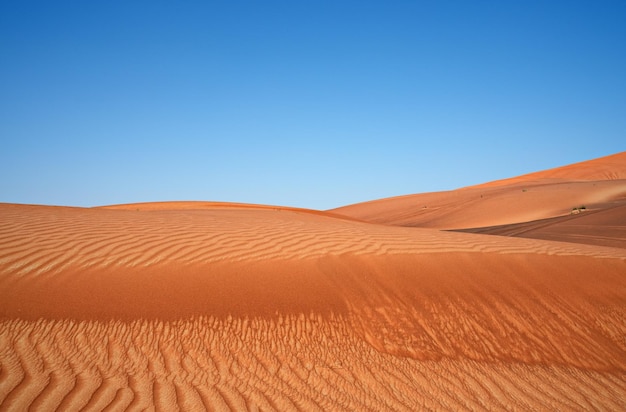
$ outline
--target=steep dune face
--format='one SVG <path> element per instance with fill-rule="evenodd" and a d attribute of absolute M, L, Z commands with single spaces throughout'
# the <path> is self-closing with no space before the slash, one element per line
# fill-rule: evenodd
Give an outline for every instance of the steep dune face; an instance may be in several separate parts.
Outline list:
<path fill-rule="evenodd" d="M 379 224 L 447 229 L 462 229 L 512 224 L 567 215 L 576 207 L 585 206 L 588 211 L 626 202 L 626 151 L 615 155 L 523 176 L 460 189 L 452 191 L 420 194 L 377 200 L 343 207 L 331 210 L 335 213 Z"/>
<path fill-rule="evenodd" d="M 546 408 L 619 410 L 626 408 L 626 277 L 626 254 L 623 249 L 379 225 L 288 209 L 208 207 L 201 210 L 157 208 L 147 211 L 65 208 L 0 204 L 0 403 L 3 409 L 109 409 L 254 410 L 373 410 Z"/>

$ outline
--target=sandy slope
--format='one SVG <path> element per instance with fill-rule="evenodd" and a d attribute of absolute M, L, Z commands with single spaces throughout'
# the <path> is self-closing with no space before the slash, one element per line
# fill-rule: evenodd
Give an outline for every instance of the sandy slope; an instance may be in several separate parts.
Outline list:
<path fill-rule="evenodd" d="M 385 224 L 446 229 L 462 229 L 511 224 L 568 215 L 574 207 L 586 206 L 587 210 L 601 208 L 613 202 L 626 201 L 626 151 L 615 155 L 550 170 L 452 191 L 418 194 L 377 200 L 343 207 L 332 210 L 332 212 L 371 222 Z"/>
<path fill-rule="evenodd" d="M 477 186 L 499 186 L 523 182 L 554 180 L 579 181 L 626 180 L 626 151 L 594 159 L 546 170 L 536 172 L 516 177 L 485 183 Z"/>
<path fill-rule="evenodd" d="M 143 409 L 184 410 L 347 410 L 498 409 L 625 410 L 626 406 L 626 251 L 617 248 L 371 224 L 308 211 L 261 207 L 162 207 L 108 210 L 0 204 L 0 408 L 8 410 L 38 409 L 137 410 Z M 601 198 L 619 186 L 600 185 Z"/>
<path fill-rule="evenodd" d="M 515 224 L 469 229 L 462 230 L 467 232 L 550 240 L 563 241 L 603 246 L 618 247 L 626 249 L 626 201 L 622 200 L 600 205 L 595 210 L 585 209 L 569 215 Z"/>

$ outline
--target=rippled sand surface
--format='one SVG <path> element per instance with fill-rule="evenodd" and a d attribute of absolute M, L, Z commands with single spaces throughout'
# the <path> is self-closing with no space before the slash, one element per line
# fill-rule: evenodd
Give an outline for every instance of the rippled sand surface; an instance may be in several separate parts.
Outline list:
<path fill-rule="evenodd" d="M 623 208 L 604 206 L 620 200 L 620 179 L 605 181 L 568 183 L 576 197 L 588 189 L 598 206 L 563 221 L 493 229 L 503 219 L 496 213 L 483 233 L 465 233 L 367 222 L 366 216 L 341 217 L 334 213 L 264 206 L 189 202 L 124 205 L 108 208 L 78 208 L 0 204 L 0 410 L 9 410 L 375 410 L 626 410 L 626 252 L 619 224 Z M 609 245 L 570 241 L 575 226 L 588 238 L 604 236 L 613 239 Z"/>

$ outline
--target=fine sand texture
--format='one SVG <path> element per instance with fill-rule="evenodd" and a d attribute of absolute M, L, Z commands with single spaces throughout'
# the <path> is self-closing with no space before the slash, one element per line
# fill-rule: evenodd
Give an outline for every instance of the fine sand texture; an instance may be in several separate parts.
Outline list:
<path fill-rule="evenodd" d="M 519 193 L 547 197 L 552 184 L 593 200 L 583 211 L 553 221 L 521 227 L 507 226 L 508 233 L 488 234 L 504 220 L 498 215 L 482 217 L 482 225 L 467 225 L 482 234 L 366 222 L 363 216 L 342 217 L 334 213 L 279 207 L 202 202 L 172 202 L 85 208 L 0 204 L 0 410 L 219 410 L 413 411 L 418 410 L 626 410 L 626 252 L 622 226 L 612 224 L 624 216 L 622 179 L 554 182 Z M 588 238 L 608 238 L 610 243 L 562 241 L 573 232 L 569 224 Z M 517 234 L 537 231 L 526 238 Z"/>

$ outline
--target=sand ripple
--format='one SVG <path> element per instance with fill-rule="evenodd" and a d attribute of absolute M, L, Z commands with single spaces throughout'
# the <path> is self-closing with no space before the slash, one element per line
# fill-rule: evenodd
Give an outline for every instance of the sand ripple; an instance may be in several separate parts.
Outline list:
<path fill-rule="evenodd" d="M 214 207 L 203 210 L 116 210 L 0 205 L 0 410 L 177 410 L 470 410 L 493 409 L 625 410 L 626 404 L 626 249 L 371 224 L 296 210 Z"/>

